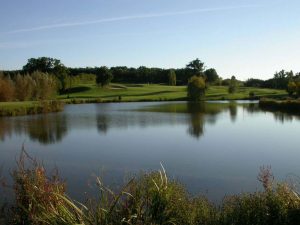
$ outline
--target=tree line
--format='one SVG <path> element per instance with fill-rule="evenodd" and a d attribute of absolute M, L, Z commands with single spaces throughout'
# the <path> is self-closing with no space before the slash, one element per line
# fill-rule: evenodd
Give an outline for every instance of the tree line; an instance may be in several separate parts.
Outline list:
<path fill-rule="evenodd" d="M 228 93 L 234 93 L 238 86 L 281 89 L 286 89 L 290 95 L 300 95 L 300 73 L 294 74 L 292 71 L 288 72 L 283 70 L 275 73 L 273 78 L 267 80 L 255 79 L 251 78 L 244 82 L 237 80 L 234 75 L 229 79 L 222 79 L 214 68 L 206 68 L 204 63 L 198 58 L 188 63 L 185 68 L 173 69 L 151 68 L 143 66 L 136 68 L 131 68 L 124 66 L 113 67 L 109 68 L 105 66 L 97 67 L 73 68 L 68 68 L 58 59 L 46 57 L 41 57 L 37 58 L 30 58 L 20 71 L 5 71 L 0 73 L 0 101 L 19 100 L 33 100 L 50 98 L 56 92 L 62 94 L 75 84 L 86 80 L 95 82 L 100 86 L 104 87 L 111 82 L 128 83 L 140 83 L 178 85 L 187 85 L 188 89 L 188 98 L 198 100 L 203 97 L 207 88 L 211 85 L 217 85 L 228 86 Z"/>
<path fill-rule="evenodd" d="M 71 68 L 65 67 L 60 60 L 47 57 L 41 57 L 28 59 L 27 64 L 23 66 L 22 70 L 12 71 L 4 71 L 4 74 L 13 77 L 19 74 L 23 75 L 26 74 L 30 74 L 36 71 L 55 75 L 60 82 L 61 88 L 63 91 L 67 85 L 67 76 L 74 77 L 84 74 L 95 74 L 97 77 L 106 76 L 114 82 L 127 83 L 150 83 L 157 84 L 186 85 L 191 77 L 200 69 L 205 76 L 208 82 L 217 84 L 218 83 L 220 84 L 221 79 L 215 69 L 211 68 L 204 70 L 204 64 L 198 58 L 189 63 L 185 68 L 174 69 L 151 68 L 143 66 L 136 68 L 121 66 L 113 67 L 109 68 L 104 66 L 100 67 Z"/>

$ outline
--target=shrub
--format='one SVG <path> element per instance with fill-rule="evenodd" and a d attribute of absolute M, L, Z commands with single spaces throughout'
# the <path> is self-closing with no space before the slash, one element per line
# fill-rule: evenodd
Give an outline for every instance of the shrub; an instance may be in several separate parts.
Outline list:
<path fill-rule="evenodd" d="M 249 97 L 252 99 L 256 97 L 255 93 L 252 91 L 249 92 Z"/>
<path fill-rule="evenodd" d="M 194 76 L 189 79 L 187 90 L 188 99 L 192 101 L 198 101 L 202 99 L 204 97 L 205 93 L 206 85 L 205 86 L 205 81 L 202 77 L 198 76 Z"/>
<path fill-rule="evenodd" d="M 237 86 L 237 82 L 235 76 L 232 76 L 229 83 L 228 89 L 228 93 L 230 93 L 231 94 L 236 92 Z"/>

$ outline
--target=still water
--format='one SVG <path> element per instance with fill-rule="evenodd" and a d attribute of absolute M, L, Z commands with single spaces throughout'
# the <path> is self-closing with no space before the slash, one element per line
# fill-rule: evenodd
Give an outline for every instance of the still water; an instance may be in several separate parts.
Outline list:
<path fill-rule="evenodd" d="M 119 186 L 126 176 L 141 171 L 150 171 L 160 169 L 160 161 L 165 166 L 169 176 L 182 182 L 192 194 L 203 194 L 213 201 L 220 201 L 225 195 L 258 190 L 262 188 L 256 178 L 261 165 L 271 165 L 276 180 L 284 180 L 295 175 L 300 175 L 300 140 L 299 136 L 300 124 L 300 117 L 276 112 L 269 112 L 260 110 L 257 103 L 245 102 L 220 102 L 194 103 L 179 102 L 171 103 L 159 103 L 119 103 L 75 105 L 66 105 L 64 112 L 51 114 L 8 118 L 0 118 L 0 163 L 4 175 L 8 175 L 10 170 L 15 166 L 15 159 L 20 152 L 23 142 L 28 153 L 43 161 L 44 165 L 49 168 L 57 167 L 68 184 L 67 188 L 71 197 L 81 200 L 94 184 L 94 175 L 101 175 L 107 184 Z"/>

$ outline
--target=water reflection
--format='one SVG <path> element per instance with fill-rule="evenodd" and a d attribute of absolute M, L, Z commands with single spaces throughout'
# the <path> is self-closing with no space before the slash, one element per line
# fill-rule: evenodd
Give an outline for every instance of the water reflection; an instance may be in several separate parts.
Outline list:
<path fill-rule="evenodd" d="M 27 126 L 27 130 L 29 138 L 33 141 L 37 141 L 42 144 L 53 144 L 62 141 L 62 139 L 66 136 L 67 132 L 67 130 L 66 115 L 52 115 L 50 116 L 40 116 L 31 121 L 29 126 Z"/>
<path fill-rule="evenodd" d="M 32 141 L 36 141 L 44 145 L 52 144 L 57 143 L 63 140 L 63 139 L 67 134 L 67 116 L 63 114 L 50 114 L 46 115 L 42 115 L 24 117 L 8 118 L 0 118 L 0 137 L 3 142 L 6 138 L 10 138 L 14 135 L 18 136 L 23 135 L 27 136 Z"/>
<path fill-rule="evenodd" d="M 211 125 L 216 124 L 220 115 L 228 113 L 232 123 L 237 122 L 239 107 L 249 114 L 268 113 L 272 113 L 275 120 L 282 123 L 296 119 L 300 119 L 300 115 L 292 115 L 287 113 L 260 109 L 257 103 L 222 102 L 192 103 L 180 102 L 182 103 L 132 103 L 110 104 L 98 104 L 67 106 L 65 111 L 62 113 L 9 118 L 0 118 L 0 140 L 4 141 L 6 138 L 10 139 L 14 136 L 23 136 L 27 137 L 32 141 L 36 141 L 44 145 L 54 144 L 62 141 L 71 130 L 78 129 L 82 130 L 96 128 L 100 134 L 106 134 L 112 129 L 122 129 L 126 130 L 130 127 L 138 127 L 143 128 L 168 125 L 177 126 L 187 126 L 187 133 L 192 137 L 198 139 L 205 134 L 205 124 Z"/>
<path fill-rule="evenodd" d="M 243 105 L 243 109 L 252 114 L 263 113 L 271 113 L 273 116 L 275 121 L 282 123 L 282 124 L 286 122 L 291 122 L 295 120 L 300 120 L 300 116 L 299 112 L 298 114 L 294 112 L 287 112 L 264 107 L 265 108 L 260 108 L 258 104 L 250 103 L 248 104 Z"/>
<path fill-rule="evenodd" d="M 215 124 L 217 121 L 219 113 L 220 114 L 223 112 L 229 111 L 232 121 L 236 120 L 237 113 L 237 109 L 238 105 L 234 102 L 225 103 L 215 103 L 195 102 L 191 103 L 190 102 L 186 103 L 176 103 L 178 104 L 170 103 L 162 105 L 158 105 L 153 107 L 144 108 L 143 111 L 153 112 L 176 113 L 181 113 L 186 114 L 187 118 L 186 122 L 188 125 L 188 132 L 192 137 L 199 138 L 204 135 L 204 128 L 206 123 L 211 124 Z"/>
<path fill-rule="evenodd" d="M 256 179 L 258 168 L 262 165 L 271 165 L 277 177 L 284 177 L 288 173 L 300 174 L 299 160 L 300 154 L 298 150 L 299 140 L 295 131 L 300 128 L 299 116 L 275 111 L 268 111 L 260 109 L 257 103 L 247 102 L 217 102 L 197 103 L 175 102 L 152 102 L 148 103 L 126 103 L 67 105 L 64 112 L 54 114 L 7 118 L 0 118 L 0 165 L 9 170 L 15 166 L 15 159 L 24 140 L 29 154 L 42 160 L 49 169 L 58 166 L 63 178 L 67 178 L 68 185 L 71 196 L 85 198 L 86 182 L 92 174 L 98 174 L 102 167 L 108 176 L 109 185 L 116 183 L 121 184 L 126 173 L 137 173 L 141 170 L 146 171 L 159 169 L 159 162 L 163 162 L 171 177 L 177 178 L 185 184 L 191 193 L 208 194 L 211 199 L 220 199 L 226 194 L 257 190 Z M 39 145 L 48 145 L 41 148 Z"/>

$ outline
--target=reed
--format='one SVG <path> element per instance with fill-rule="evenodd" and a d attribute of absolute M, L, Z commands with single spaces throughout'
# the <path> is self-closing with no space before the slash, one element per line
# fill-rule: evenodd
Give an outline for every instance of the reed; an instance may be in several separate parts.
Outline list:
<path fill-rule="evenodd" d="M 20 116 L 38 114 L 54 112 L 59 112 L 63 110 L 64 108 L 64 103 L 63 101 L 53 100 L 43 100 L 45 101 L 33 102 L 28 102 L 24 103 L 20 102 L 1 103 L 0 106 L 0 116 L 4 117 L 5 116 Z"/>
<path fill-rule="evenodd" d="M 211 203 L 204 196 L 191 197 L 180 183 L 169 179 L 163 166 L 158 172 L 143 173 L 130 179 L 119 191 L 115 192 L 104 185 L 101 179 L 97 176 L 96 181 L 98 189 L 98 195 L 83 204 L 70 199 L 66 193 L 66 183 L 61 179 L 57 170 L 47 173 L 43 165 L 28 155 L 23 148 L 16 170 L 12 173 L 14 182 L 13 187 L 15 194 L 15 201 L 3 216 L 7 215 L 2 219 L 8 224 L 54 224 L 111 225 L 125 224 L 140 225 L 144 224 L 154 225 L 165 224 L 208 225 L 233 225 L 237 224 L 250 225 L 262 224 L 271 225 L 300 224 L 300 198 L 298 193 L 286 184 L 274 182 L 270 168 L 262 168 L 261 172 L 258 177 L 264 187 L 264 191 L 226 197 L 219 207 Z"/>

